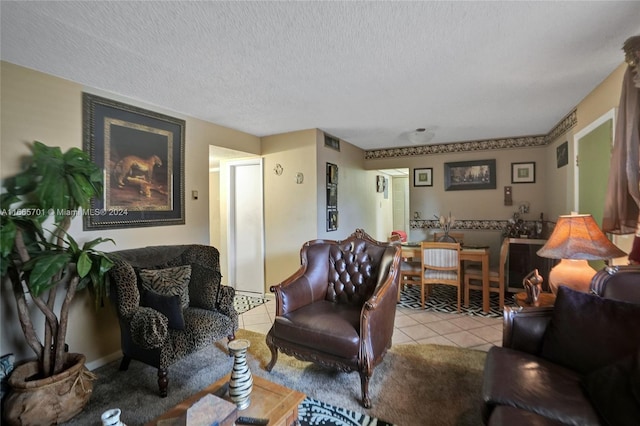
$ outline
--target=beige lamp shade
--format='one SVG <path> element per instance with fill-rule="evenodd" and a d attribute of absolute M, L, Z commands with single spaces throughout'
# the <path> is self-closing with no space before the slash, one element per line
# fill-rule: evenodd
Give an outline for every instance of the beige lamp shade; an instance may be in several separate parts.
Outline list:
<path fill-rule="evenodd" d="M 552 269 L 549 276 L 549 282 L 551 289 L 555 294 L 559 285 L 566 285 L 580 291 L 588 292 L 590 283 L 596 271 L 588 265 L 587 260 L 598 260 L 615 258 L 625 256 L 626 253 L 613 244 L 600 229 L 590 214 L 560 216 L 551 235 L 545 244 L 537 253 L 541 257 L 556 259 L 561 259 L 561 262 Z"/>

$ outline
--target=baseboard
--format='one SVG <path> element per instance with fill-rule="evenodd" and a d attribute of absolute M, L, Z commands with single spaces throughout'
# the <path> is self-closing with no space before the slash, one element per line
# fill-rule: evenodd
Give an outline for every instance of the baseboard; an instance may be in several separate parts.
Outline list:
<path fill-rule="evenodd" d="M 92 371 L 122 357 L 123 356 L 121 351 L 117 351 L 113 353 L 106 356 L 90 362 L 88 362 L 84 365 L 91 371 Z"/>

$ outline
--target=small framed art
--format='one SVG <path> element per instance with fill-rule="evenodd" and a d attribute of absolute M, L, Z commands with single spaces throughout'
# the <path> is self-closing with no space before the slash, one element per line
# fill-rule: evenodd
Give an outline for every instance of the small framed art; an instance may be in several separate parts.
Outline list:
<path fill-rule="evenodd" d="M 565 141 L 556 148 L 557 169 L 558 168 L 560 168 L 568 164 L 568 141 Z"/>
<path fill-rule="evenodd" d="M 414 187 L 426 186 L 428 187 L 433 186 L 433 177 L 432 179 L 433 172 L 432 168 L 418 168 L 414 170 Z"/>
<path fill-rule="evenodd" d="M 511 183 L 535 183 L 535 162 L 520 162 L 518 163 L 511 163 Z"/>

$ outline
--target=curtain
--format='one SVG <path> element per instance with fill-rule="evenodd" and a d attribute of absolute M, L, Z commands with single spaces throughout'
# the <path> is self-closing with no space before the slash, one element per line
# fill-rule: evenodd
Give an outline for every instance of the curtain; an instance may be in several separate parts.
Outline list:
<path fill-rule="evenodd" d="M 640 235 L 639 215 L 640 211 L 640 139 L 639 135 L 640 111 L 640 90 L 634 84 L 633 68 L 629 65 L 624 76 L 615 132 L 614 146 L 611 161 L 609 179 L 602 226 L 603 231 L 618 234 L 636 234 L 636 240 Z"/>

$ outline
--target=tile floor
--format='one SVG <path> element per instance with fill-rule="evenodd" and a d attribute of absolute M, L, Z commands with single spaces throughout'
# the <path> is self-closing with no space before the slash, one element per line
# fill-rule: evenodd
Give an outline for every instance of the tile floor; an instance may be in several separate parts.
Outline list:
<path fill-rule="evenodd" d="M 488 318 L 457 314 L 438 313 L 398 307 L 396 312 L 395 329 L 393 337 L 393 344 L 405 344 L 428 343 L 470 348 L 487 351 L 491 347 L 495 345 L 501 345 L 502 337 L 502 318 Z M 275 315 L 275 300 L 269 298 L 268 302 L 242 314 L 239 319 L 239 327 L 249 330 L 265 334 L 269 331 Z"/>

